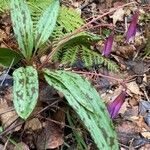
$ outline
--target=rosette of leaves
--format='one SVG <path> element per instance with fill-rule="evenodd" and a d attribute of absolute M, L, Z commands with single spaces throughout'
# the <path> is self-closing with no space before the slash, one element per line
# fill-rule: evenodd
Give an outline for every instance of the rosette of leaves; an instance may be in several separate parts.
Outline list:
<path fill-rule="evenodd" d="M 90 133 L 93 139 L 96 144 L 98 149 L 114 150 L 118 150 L 118 144 L 116 134 L 114 129 L 112 123 L 105 105 L 97 92 L 91 85 L 88 81 L 79 75 L 71 72 L 67 72 L 63 70 L 53 70 L 40 67 L 35 65 L 36 58 L 36 54 L 40 51 L 41 46 L 46 43 L 49 38 L 52 34 L 54 30 L 58 16 L 59 10 L 59 0 L 53 0 L 45 10 L 38 20 L 36 24 L 33 23 L 30 10 L 25 0 L 11 0 L 11 16 L 13 27 L 14 33 L 19 46 L 20 50 L 18 57 L 23 58 L 26 65 L 24 63 L 24 67 L 20 67 L 13 72 L 13 77 L 14 81 L 13 86 L 13 101 L 15 109 L 17 113 L 22 119 L 26 120 L 30 116 L 31 116 L 33 111 L 36 106 L 38 100 L 39 88 L 39 78 L 38 74 L 40 73 L 41 76 L 42 72 L 45 80 L 48 84 L 64 94 L 65 97 L 70 106 L 74 109 L 87 129 Z M 14 60 L 16 56 L 12 55 L 12 60 Z M 66 44 L 65 44 L 60 46 L 62 47 Z"/>
<path fill-rule="evenodd" d="M 58 50 L 53 58 L 53 62 L 58 61 L 63 64 L 71 66 L 75 66 L 79 59 L 81 60 L 83 68 L 84 67 L 89 68 L 93 66 L 94 65 L 101 65 L 105 66 L 108 70 L 116 72 L 119 70 L 117 64 L 109 59 L 102 56 L 101 54 L 94 51 L 90 48 L 90 44 L 98 42 L 101 38 L 101 37 L 97 35 L 84 32 L 78 35 L 71 40 L 71 39 L 61 48 Z M 57 45 L 57 39 L 61 38 L 67 34 L 72 32 L 79 27 L 84 24 L 83 20 L 77 12 L 71 8 L 68 8 L 64 6 L 63 5 L 60 9 L 58 17 L 56 24 L 56 26 L 50 38 L 50 40 L 56 43 Z M 34 1 L 29 1 L 29 5 L 32 12 L 33 23 L 36 24 L 37 21 L 40 16 L 42 11 L 44 10 L 46 6 L 45 4 L 49 1 L 52 1 L 50 0 L 46 0 L 43 5 L 42 3 L 44 3 L 40 1 L 40 3 L 36 5 Z M 38 11 L 37 9 L 36 7 L 38 7 Z"/>

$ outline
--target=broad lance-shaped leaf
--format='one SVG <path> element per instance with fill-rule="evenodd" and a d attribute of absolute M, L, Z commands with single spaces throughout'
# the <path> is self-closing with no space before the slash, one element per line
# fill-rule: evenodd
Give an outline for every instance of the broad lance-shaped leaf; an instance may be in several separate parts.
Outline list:
<path fill-rule="evenodd" d="M 15 109 L 19 116 L 24 119 L 27 119 L 32 112 L 35 107 L 36 103 L 37 103 L 38 95 L 38 86 L 39 88 L 38 79 L 38 75 L 36 69 L 35 69 L 31 66 L 29 66 L 25 68 L 21 67 L 15 70 L 13 74 L 14 83 L 13 88 L 13 101 Z"/>
<path fill-rule="evenodd" d="M 98 148 L 98 149 L 113 150 L 118 150 L 118 144 L 116 134 L 114 129 L 112 125 L 112 123 L 107 110 L 99 95 L 89 82 L 80 76 L 76 74 L 70 72 L 62 71 L 50 71 L 46 68 L 44 71 L 44 76 L 48 84 L 52 86 L 58 90 L 63 93 L 71 107 L 74 109 L 81 119 L 87 128 L 94 140 Z"/>
<path fill-rule="evenodd" d="M 9 67 L 13 60 L 13 65 L 14 65 L 20 61 L 22 57 L 22 56 L 17 53 L 17 52 L 10 50 L 12 49 L 4 48 L 0 48 L 0 65 L 2 65 L 8 67 Z"/>
<path fill-rule="evenodd" d="M 13 25 L 13 29 L 17 40 L 22 53 L 26 59 L 30 59 L 32 55 L 33 45 L 33 24 L 31 18 L 30 12 L 28 7 L 25 1 L 23 0 L 11 0 L 11 18 Z"/>
<path fill-rule="evenodd" d="M 43 14 L 37 24 L 35 31 L 35 45 L 36 43 L 35 49 L 37 50 L 40 46 L 46 42 L 52 33 L 56 24 L 58 14 L 59 10 L 59 0 L 53 0 L 49 7 L 47 9 Z"/>

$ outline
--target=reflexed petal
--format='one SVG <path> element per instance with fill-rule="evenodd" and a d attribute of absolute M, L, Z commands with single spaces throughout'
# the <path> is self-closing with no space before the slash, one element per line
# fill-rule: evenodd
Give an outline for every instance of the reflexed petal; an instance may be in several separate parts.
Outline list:
<path fill-rule="evenodd" d="M 107 58 L 111 52 L 113 41 L 114 37 L 112 33 L 105 42 L 104 49 L 103 47 L 102 55 L 106 56 Z"/>
<path fill-rule="evenodd" d="M 117 97 L 114 101 L 107 105 L 107 108 L 109 113 L 111 117 L 111 118 L 115 118 L 117 116 L 120 109 L 125 100 L 126 96 L 126 92 L 124 91 L 122 91 Z"/>
<path fill-rule="evenodd" d="M 130 40 L 133 39 L 135 36 L 136 32 L 136 28 L 138 20 L 139 15 L 139 11 L 136 11 L 138 12 L 134 12 L 136 13 L 134 14 L 131 22 L 128 28 L 128 30 L 126 36 L 126 41 L 128 42 L 132 41 Z"/>

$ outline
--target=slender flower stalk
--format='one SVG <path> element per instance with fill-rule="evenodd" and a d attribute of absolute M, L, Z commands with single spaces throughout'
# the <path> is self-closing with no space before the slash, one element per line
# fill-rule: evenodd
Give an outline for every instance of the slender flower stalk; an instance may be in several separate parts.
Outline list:
<path fill-rule="evenodd" d="M 126 39 L 127 43 L 128 43 L 133 40 L 136 34 L 137 24 L 139 15 L 139 11 L 136 11 L 133 16 L 132 19 L 132 20 L 128 28 L 127 34 L 126 35 Z"/>
<path fill-rule="evenodd" d="M 105 42 L 104 49 L 103 47 L 102 55 L 105 55 L 103 56 L 108 57 L 110 55 L 112 48 L 114 36 L 112 33 L 107 39 Z"/>
<path fill-rule="evenodd" d="M 107 106 L 108 111 L 112 119 L 113 119 L 117 116 L 120 109 L 125 100 L 126 96 L 126 91 L 122 91 L 113 102 L 109 103 Z"/>

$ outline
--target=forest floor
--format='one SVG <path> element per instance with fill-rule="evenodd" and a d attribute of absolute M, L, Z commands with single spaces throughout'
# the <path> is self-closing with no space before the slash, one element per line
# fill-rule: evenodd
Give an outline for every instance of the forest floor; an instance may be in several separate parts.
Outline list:
<path fill-rule="evenodd" d="M 149 0 L 146 1 L 142 0 L 136 0 L 137 4 L 129 7 L 117 9 L 115 13 L 111 13 L 107 15 L 101 20 L 104 24 L 111 25 L 115 28 L 113 33 L 115 34 L 111 52 L 109 59 L 115 61 L 119 67 L 119 73 L 111 72 L 104 67 L 99 67 L 95 66 L 90 69 L 82 68 L 78 63 L 74 72 L 78 73 L 90 80 L 101 96 L 104 101 L 108 104 L 117 99 L 117 98 L 123 90 L 126 90 L 126 96 L 122 103 L 118 113 L 112 119 L 118 136 L 119 144 L 121 150 L 150 150 L 150 43 L 150 4 Z M 12 74 L 13 69 L 12 67 L 2 87 L 0 85 L 0 122 L 3 127 L 0 137 L 0 150 L 17 150 L 18 146 L 23 148 L 23 150 L 35 149 L 40 150 L 47 149 L 66 150 L 64 149 L 73 150 L 81 150 L 80 144 L 85 144 L 88 150 L 95 150 L 96 147 L 87 130 L 83 126 L 80 121 L 76 116 L 76 114 L 72 112 L 71 117 L 65 113 L 68 108 L 64 102 L 63 103 L 64 98 L 59 92 L 59 94 L 53 89 L 44 84 L 41 88 L 40 97 L 41 103 L 34 113 L 33 117 L 25 122 L 19 119 L 12 105 L 12 81 L 13 83 Z M 112 9 L 128 3 L 124 1 L 100 0 L 62 0 L 62 4 L 78 11 L 85 20 L 89 20 Z M 13 33 L 9 14 L 5 13 L 5 14 L 0 15 L 0 47 L 5 47 L 14 49 L 18 49 Z M 123 38 L 125 31 L 124 29 L 130 24 L 133 13 L 135 10 L 139 10 L 140 14 L 138 20 L 136 30 L 136 34 L 133 40 L 128 43 L 125 43 Z M 96 28 L 90 30 L 90 32 L 100 34 L 108 34 L 111 32 L 97 25 L 100 22 L 95 22 Z M 8 69 L 1 67 L 0 70 L 0 83 L 2 82 Z M 104 42 L 101 41 L 93 46 L 101 53 Z M 44 143 L 48 143 L 46 149 Z M 72 119 L 69 123 L 68 118 Z M 50 102 L 46 100 L 50 98 Z M 125 18 L 124 16 L 130 16 Z"/>

